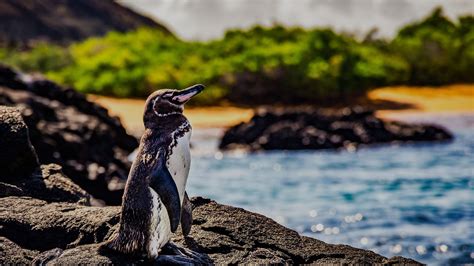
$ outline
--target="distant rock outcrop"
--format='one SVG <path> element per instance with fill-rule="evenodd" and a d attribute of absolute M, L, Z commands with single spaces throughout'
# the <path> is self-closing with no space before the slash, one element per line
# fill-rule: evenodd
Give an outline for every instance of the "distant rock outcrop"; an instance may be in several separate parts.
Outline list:
<path fill-rule="evenodd" d="M 38 41 L 45 41 L 59 43 L 66 43 L 80 40 L 90 37 L 103 35 L 109 31 L 118 31 L 123 32 L 135 29 L 142 26 L 146 26 L 160 29 L 164 32 L 170 33 L 166 28 L 149 18 L 139 14 L 111 0 L 23 0 L 19 1 L 15 0 L 2 0 L 0 3 L 0 43 L 23 45 L 30 45 Z"/>
<path fill-rule="evenodd" d="M 354 107 L 333 111 L 310 108 L 282 109 L 259 109 L 249 122 L 239 124 L 228 129 L 222 139 L 219 147 L 224 150 L 241 148 L 253 151 L 260 150 L 273 150 L 282 149 L 289 150 L 312 149 L 336 149 L 341 148 L 354 149 L 359 146 L 380 143 L 422 141 L 438 141 L 449 140 L 453 138 L 452 134 L 442 127 L 434 125 L 413 124 L 391 121 L 384 121 L 376 117 L 373 111 L 358 107 Z"/>
<path fill-rule="evenodd" d="M 108 204 L 119 205 L 130 166 L 127 156 L 139 145 L 137 139 L 128 134 L 118 118 L 109 116 L 106 109 L 88 100 L 81 94 L 70 88 L 63 88 L 45 79 L 16 72 L 9 68 L 0 66 L 0 105 L 14 106 L 19 109 L 29 129 L 29 136 L 38 156 L 40 162 L 45 164 L 54 163 L 61 165 L 65 174 L 81 187 L 98 199 L 102 199 Z M 22 157 L 19 168 L 30 169 L 30 163 L 25 162 L 28 158 Z M 18 145 L 23 146 L 28 144 L 7 141 L 5 148 Z M 9 153 L 4 156 L 11 158 L 14 153 Z M 26 129 L 21 129 L 23 135 Z M 9 162 L 8 158 L 3 162 Z M 9 166 L 14 167 L 14 163 Z"/>

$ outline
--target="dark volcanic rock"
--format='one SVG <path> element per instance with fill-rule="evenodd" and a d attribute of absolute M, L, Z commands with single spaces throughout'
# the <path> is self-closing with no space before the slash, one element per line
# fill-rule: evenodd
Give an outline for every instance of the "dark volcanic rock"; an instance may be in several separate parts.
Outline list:
<path fill-rule="evenodd" d="M 39 253 L 38 251 L 28 250 L 29 249 L 24 249 L 18 245 L 8 239 L 4 237 L 0 236 L 0 265 L 26 265 L 30 264 L 33 260 Z"/>
<path fill-rule="evenodd" d="M 56 163 L 62 165 L 64 172 L 77 184 L 96 198 L 104 200 L 109 204 L 120 204 L 123 189 L 130 165 L 127 157 L 138 145 L 138 141 L 126 132 L 118 118 L 109 116 L 106 109 L 88 100 L 81 94 L 70 88 L 63 88 L 50 81 L 37 77 L 18 73 L 6 67 L 0 67 L 0 104 L 18 107 L 29 129 L 30 138 L 41 163 Z"/>
<path fill-rule="evenodd" d="M 39 166 L 38 159 L 34 149 L 28 137 L 28 129 L 19 112 L 16 108 L 0 106 L 0 176 L 1 179 L 9 178 L 14 180 L 16 177 L 29 176 L 34 169 Z"/>
<path fill-rule="evenodd" d="M 99 1 L 93 0 L 24 0 L 20 1 L 14 0 L 1 0 L 0 5 L 0 42 L 11 44 L 17 44 L 28 45 L 38 40 L 60 43 L 65 43 L 80 40 L 88 37 L 103 35 L 109 31 L 119 31 L 123 32 L 146 26 L 161 29 L 163 32 L 170 33 L 165 27 L 150 19 L 118 4 L 116 1 L 108 0 L 103 0 Z"/>
<path fill-rule="evenodd" d="M 48 202 L 63 202 L 80 203 L 86 205 L 90 205 L 91 196 L 78 186 L 62 173 L 61 166 L 53 164 L 43 165 L 29 176 L 25 176 L 11 181 L 0 179 L 0 197 L 17 196 L 26 196 L 44 200 Z"/>
<path fill-rule="evenodd" d="M 260 109 L 248 123 L 241 123 L 227 130 L 220 143 L 220 149 L 227 149 L 244 148 L 250 150 L 269 150 L 284 149 L 288 150 L 311 149 L 333 149 L 344 148 L 353 149 L 360 145 L 365 145 L 377 143 L 418 141 L 439 141 L 452 139 L 452 134 L 441 127 L 433 125 L 409 124 L 391 121 L 387 122 L 375 117 L 373 112 L 360 107 L 346 108 L 337 111 L 333 111 L 304 108 L 284 110 L 272 110 Z"/>
<path fill-rule="evenodd" d="M 112 226 L 118 223 L 120 209 L 117 207 L 110 207 L 106 208 L 98 207 L 88 207 L 70 203 L 49 203 L 45 201 L 26 197 L 5 197 L 0 199 L 0 235 L 9 239 L 25 249 L 31 250 L 44 251 L 56 248 L 60 248 L 65 249 L 69 247 L 74 247 L 78 245 L 100 242 L 108 237 Z"/>
<path fill-rule="evenodd" d="M 344 245 L 332 245 L 307 237 L 300 236 L 297 232 L 286 228 L 266 217 L 237 208 L 219 204 L 211 200 L 200 198 L 192 198 L 194 221 L 190 237 L 184 238 L 178 234 L 173 240 L 179 244 L 198 252 L 206 253 L 215 264 L 268 264 L 272 263 L 285 264 L 309 263 L 316 264 L 407 264 L 420 265 L 415 261 L 399 257 L 388 259 L 373 252 L 354 248 Z M 140 262 L 142 259 L 123 256 L 119 254 L 106 254 L 98 251 L 98 243 L 108 238 L 118 227 L 120 209 L 116 207 L 88 207 L 67 203 L 50 203 L 30 198 L 8 197 L 0 199 L 0 236 L 0 248 L 7 254 L 25 254 L 22 261 L 32 261 L 32 257 L 42 252 L 47 255 L 56 254 L 49 262 L 56 264 L 118 264 Z M 3 258 L 3 263 L 12 263 L 23 258 L 18 255 L 13 258 Z M 62 250 L 48 251 L 58 247 Z"/>
<path fill-rule="evenodd" d="M 91 196 L 62 174 L 60 166 L 52 164 L 39 167 L 38 160 L 34 149 L 30 142 L 28 134 L 28 129 L 22 118 L 20 113 L 17 109 L 12 107 L 0 106 L 0 197 L 15 196 L 29 196 L 50 201 L 80 202 L 84 204 L 89 204 Z"/>

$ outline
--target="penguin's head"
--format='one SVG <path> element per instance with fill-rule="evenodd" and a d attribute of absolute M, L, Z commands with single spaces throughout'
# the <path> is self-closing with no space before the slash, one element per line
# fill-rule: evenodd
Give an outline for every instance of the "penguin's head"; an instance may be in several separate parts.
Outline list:
<path fill-rule="evenodd" d="M 194 96 L 200 93 L 204 88 L 204 86 L 200 84 L 197 84 L 182 90 L 164 89 L 156 91 L 149 96 L 147 100 L 145 106 L 144 119 L 145 125 L 149 121 L 155 121 L 159 118 L 167 117 L 173 115 L 178 114 L 182 114 L 184 108 L 184 104 L 190 100 Z"/>

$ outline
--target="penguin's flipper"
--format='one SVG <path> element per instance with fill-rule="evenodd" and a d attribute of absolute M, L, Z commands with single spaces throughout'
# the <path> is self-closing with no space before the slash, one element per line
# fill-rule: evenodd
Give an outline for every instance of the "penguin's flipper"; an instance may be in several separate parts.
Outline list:
<path fill-rule="evenodd" d="M 181 216 L 181 226 L 184 237 L 185 236 L 189 235 L 190 231 L 191 231 L 192 221 L 192 205 L 186 192 L 185 192 L 182 209 Z"/>
<path fill-rule="evenodd" d="M 177 187 L 169 171 L 166 166 L 165 160 L 165 156 L 159 156 L 159 158 L 156 166 L 153 170 L 150 176 L 150 182 L 149 186 L 159 195 L 161 200 L 165 206 L 169 215 L 171 230 L 174 233 L 177 229 L 179 225 L 180 221 L 181 213 L 181 203 Z"/>

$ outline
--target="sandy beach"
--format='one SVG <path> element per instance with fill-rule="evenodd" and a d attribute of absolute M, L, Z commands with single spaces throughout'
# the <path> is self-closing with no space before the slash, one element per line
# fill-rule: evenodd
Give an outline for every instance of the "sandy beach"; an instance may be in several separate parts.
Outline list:
<path fill-rule="evenodd" d="M 403 116 L 420 114 L 421 113 L 441 113 L 445 114 L 468 113 L 474 113 L 474 85 L 450 85 L 439 87 L 411 87 L 403 86 L 379 88 L 372 91 L 368 94 L 369 100 L 378 101 L 386 101 L 395 103 L 401 106 L 407 106 L 401 109 L 380 108 L 383 109 L 376 112 L 378 116 L 389 119 L 395 119 Z M 253 111 L 251 108 L 245 108 L 228 106 L 226 107 L 193 107 L 185 109 L 185 113 L 195 128 L 205 128 L 228 127 L 251 118 Z M 130 130 L 142 129 L 142 117 L 145 100 L 139 99 L 122 99 L 93 95 L 88 95 L 89 99 L 93 100 L 109 109 L 111 114 L 119 116 L 126 127 Z"/>
<path fill-rule="evenodd" d="M 389 108 L 377 111 L 377 116 L 384 118 L 395 119 L 404 116 L 416 115 L 421 113 L 440 114 L 459 114 L 474 113 L 474 85 L 466 84 L 468 85 L 452 85 L 440 87 L 410 87 L 404 86 L 380 88 L 372 91 L 368 94 L 369 98 L 374 101 L 388 101 L 402 104 L 409 107 L 400 109 L 391 109 Z"/>

